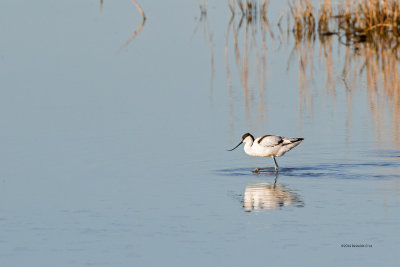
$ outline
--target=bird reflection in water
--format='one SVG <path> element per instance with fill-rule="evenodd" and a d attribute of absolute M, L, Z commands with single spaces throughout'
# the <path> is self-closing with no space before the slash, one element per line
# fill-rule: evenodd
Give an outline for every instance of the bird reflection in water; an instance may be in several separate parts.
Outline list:
<path fill-rule="evenodd" d="M 276 184 L 278 176 L 276 172 L 274 184 L 266 182 L 262 182 L 248 185 L 245 190 L 244 195 L 243 202 L 243 206 L 244 210 L 248 212 L 256 210 L 270 210 L 279 209 L 283 207 L 293 206 L 298 207 L 304 207 L 304 203 L 297 194 L 288 189 L 282 184 Z"/>

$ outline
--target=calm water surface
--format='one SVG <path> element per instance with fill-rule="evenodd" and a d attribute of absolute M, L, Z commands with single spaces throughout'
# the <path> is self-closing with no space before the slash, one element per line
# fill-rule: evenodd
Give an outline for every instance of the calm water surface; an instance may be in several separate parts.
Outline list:
<path fill-rule="evenodd" d="M 395 266 L 399 263 L 400 233 L 400 185 L 399 86 L 397 79 L 399 63 L 388 54 L 375 56 L 365 49 L 342 45 L 334 38 L 323 40 L 295 40 L 290 32 L 280 31 L 276 25 L 282 7 L 272 3 L 268 9 L 270 28 L 258 20 L 251 22 L 232 17 L 226 1 L 211 1 L 206 15 L 202 15 L 197 1 L 139 2 L 147 17 L 143 25 L 142 16 L 130 1 L 104 2 L 101 7 L 99 1 L 23 2 L 5 0 L 0 5 L 1 37 L 0 64 L 1 95 L 0 114 L 0 258 L 3 266 L 255 266 L 332 265 Z M 227 153 L 247 131 L 256 136 L 271 134 L 306 138 L 302 144 L 278 160 L 280 171 L 278 176 L 271 170 L 256 175 L 251 172 L 252 168 L 274 166 L 271 159 L 250 158 L 240 149 Z M 342 248 L 341 244 L 368 244 L 373 248 Z M 390 68 L 380 68 L 381 57 Z"/>

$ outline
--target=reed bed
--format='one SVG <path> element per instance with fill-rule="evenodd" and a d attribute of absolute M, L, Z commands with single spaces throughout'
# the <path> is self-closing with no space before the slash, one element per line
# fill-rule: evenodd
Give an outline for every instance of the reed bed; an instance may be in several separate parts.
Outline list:
<path fill-rule="evenodd" d="M 227 0 L 229 8 L 234 16 L 237 12 L 239 12 L 245 17 L 249 20 L 251 20 L 258 17 L 265 18 L 266 18 L 267 10 L 269 2 L 269 0 L 264 0 L 260 1 L 254 0 L 236 0 L 238 1 L 232 0 Z"/>
<path fill-rule="evenodd" d="M 274 40 L 274 35 L 267 18 L 268 0 L 257 1 L 229 0 L 227 2 L 232 14 L 231 18 L 228 24 L 225 39 L 225 62 L 230 98 L 231 128 L 234 129 L 233 102 L 233 93 L 232 78 L 236 78 L 232 74 L 233 70 L 231 65 L 235 66 L 241 83 L 244 95 L 244 104 L 246 116 L 250 122 L 253 120 L 252 115 L 257 115 L 257 120 L 265 121 L 267 117 L 264 93 L 265 93 L 267 85 L 267 54 L 267 34 Z M 254 88 L 258 88 L 259 96 L 254 96 Z M 258 99 L 257 104 L 252 103 L 253 99 Z"/>
<path fill-rule="evenodd" d="M 390 44 L 389 49 L 399 45 L 400 29 L 400 2 L 396 0 L 348 0 L 338 3 L 327 0 L 322 1 L 317 9 L 314 8 L 311 1 L 307 0 L 293 0 L 290 4 L 290 13 L 293 20 L 293 31 L 296 35 L 306 37 L 317 33 L 321 36 L 332 35 L 337 35 L 344 44 L 352 44 L 366 42 L 374 43 L 378 40 L 383 39 Z"/>
<path fill-rule="evenodd" d="M 267 70 L 267 61 L 266 49 L 267 45 L 274 47 L 290 43 L 290 39 L 293 38 L 293 48 L 287 63 L 287 69 L 298 66 L 299 92 L 299 122 L 305 109 L 313 115 L 313 78 L 316 65 L 325 71 L 325 92 L 335 104 L 338 88 L 344 88 L 347 106 L 346 130 L 351 131 L 352 108 L 358 87 L 366 87 L 371 115 L 378 140 L 382 129 L 389 124 L 393 131 L 394 142 L 400 145 L 400 13 L 400 0 L 348 0 L 339 3 L 328 0 L 321 0 L 317 6 L 310 0 L 288 0 L 289 5 L 284 8 L 277 23 L 278 34 L 269 23 L 267 15 L 268 1 L 258 1 L 228 0 L 228 5 L 232 12 L 232 17 L 229 23 L 225 48 L 226 52 L 226 65 L 231 94 L 232 96 L 231 73 L 228 60 L 229 54 L 229 31 L 233 33 L 235 59 L 241 81 L 244 89 L 246 112 L 250 114 L 255 103 L 251 102 L 253 91 L 250 84 L 254 83 L 249 75 L 249 68 L 254 68 L 261 78 L 259 85 L 260 100 L 263 98 L 267 82 L 264 78 Z M 262 38 L 259 48 L 256 36 L 256 32 L 261 32 Z M 235 14 L 239 15 L 239 24 L 234 26 Z M 249 60 L 252 54 L 256 59 L 256 65 Z M 243 51 L 239 49 L 241 41 L 244 42 Z M 292 64 L 296 57 L 299 64 Z M 242 33 L 244 38 L 238 38 L 242 29 Z M 267 38 L 266 32 L 270 33 L 271 38 Z"/>

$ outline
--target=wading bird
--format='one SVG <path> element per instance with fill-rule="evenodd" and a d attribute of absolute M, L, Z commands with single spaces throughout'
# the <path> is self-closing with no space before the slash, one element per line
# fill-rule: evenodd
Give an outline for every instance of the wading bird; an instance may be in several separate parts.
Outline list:
<path fill-rule="evenodd" d="M 275 171 L 278 171 L 278 165 L 276 161 L 275 157 L 281 157 L 287 152 L 301 143 L 305 138 L 291 138 L 273 135 L 266 135 L 256 139 L 249 133 L 247 133 L 242 136 L 242 140 L 237 146 L 232 149 L 227 151 L 232 151 L 236 148 L 243 143 L 245 143 L 244 149 L 245 153 L 251 156 L 266 157 L 272 157 L 274 161 L 275 165 Z M 269 168 L 257 168 L 252 171 L 256 173 L 261 170 Z"/>

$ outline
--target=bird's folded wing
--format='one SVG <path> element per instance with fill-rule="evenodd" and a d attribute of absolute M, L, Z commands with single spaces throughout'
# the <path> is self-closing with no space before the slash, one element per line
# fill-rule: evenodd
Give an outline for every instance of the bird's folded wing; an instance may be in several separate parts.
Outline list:
<path fill-rule="evenodd" d="M 272 147 L 280 144 L 283 142 L 283 138 L 280 136 L 271 135 L 268 135 L 261 137 L 254 141 L 256 142 L 261 146 L 268 147 Z"/>

